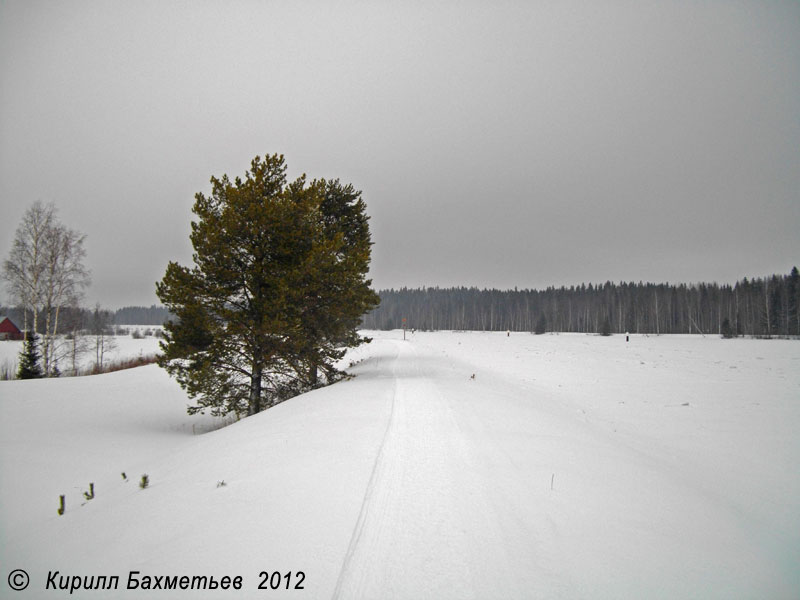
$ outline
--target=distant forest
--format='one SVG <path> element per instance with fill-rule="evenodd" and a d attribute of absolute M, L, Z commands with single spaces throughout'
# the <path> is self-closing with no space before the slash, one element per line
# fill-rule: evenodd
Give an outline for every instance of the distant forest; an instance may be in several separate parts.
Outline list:
<path fill-rule="evenodd" d="M 114 323 L 118 325 L 163 325 L 171 316 L 168 310 L 162 306 L 151 305 L 150 307 L 130 306 L 121 308 L 113 312 Z"/>
<path fill-rule="evenodd" d="M 502 290 L 470 288 L 432 288 L 385 290 L 380 292 L 381 305 L 364 317 L 365 329 L 392 329 L 402 327 L 404 317 L 407 327 L 425 330 L 461 330 L 605 333 L 691 333 L 766 336 L 800 336 L 798 309 L 800 302 L 800 277 L 796 266 L 789 275 L 741 280 L 734 285 L 696 284 L 611 283 L 530 290 Z"/>
<path fill-rule="evenodd" d="M 742 280 L 733 285 L 701 283 L 696 284 L 610 283 L 530 290 L 505 290 L 470 288 L 405 288 L 380 291 L 381 305 L 364 316 L 362 328 L 382 330 L 401 328 L 405 317 L 407 327 L 423 330 L 452 330 L 611 333 L 692 333 L 761 336 L 800 336 L 800 275 L 796 266 L 790 274 Z M 129 306 L 113 311 L 103 311 L 114 325 L 162 325 L 171 315 L 162 305 L 146 307 Z M 86 309 L 65 309 L 62 319 L 67 330 L 72 322 L 90 323 L 93 311 Z M 21 311 L 10 307 L 0 307 L 0 315 L 6 315 L 22 325 Z"/>
<path fill-rule="evenodd" d="M 116 311 L 112 310 L 100 309 L 103 315 L 104 322 L 110 325 L 140 325 L 161 326 L 170 316 L 169 310 L 161 306 L 152 305 L 148 307 L 140 307 L 130 306 L 121 308 Z M 94 309 L 65 307 L 61 311 L 59 332 L 63 332 L 75 329 L 89 328 L 93 322 Z M 10 317 L 21 329 L 24 321 L 22 311 L 18 308 L 0 306 L 0 315 Z"/>

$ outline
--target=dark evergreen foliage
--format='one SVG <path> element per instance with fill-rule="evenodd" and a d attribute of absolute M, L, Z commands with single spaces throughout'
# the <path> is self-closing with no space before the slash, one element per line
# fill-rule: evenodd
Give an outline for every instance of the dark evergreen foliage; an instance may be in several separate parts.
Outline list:
<path fill-rule="evenodd" d="M 535 333 L 540 335 L 546 333 L 546 319 L 543 310 L 539 315 L 536 325 L 535 329 Z"/>
<path fill-rule="evenodd" d="M 363 343 L 356 331 L 367 307 L 372 308 L 378 304 L 379 296 L 369 288 L 369 282 L 364 280 L 370 260 L 371 240 L 365 203 L 352 185 L 342 185 L 339 180 L 329 181 L 321 180 L 312 183 L 309 190 L 301 193 L 313 192 L 319 198 L 318 217 L 321 221 L 321 262 L 303 280 L 304 290 L 298 338 L 305 341 L 298 350 L 298 359 L 309 368 L 306 373 L 298 370 L 299 383 L 304 386 L 317 387 L 319 370 L 329 382 L 338 375 L 332 364 L 344 356 L 345 349 Z M 298 194 L 294 186 L 289 186 L 288 190 L 291 196 Z"/>
<path fill-rule="evenodd" d="M 255 157 L 244 179 L 212 178 L 212 195 L 197 194 L 193 211 L 197 218 L 192 224 L 193 268 L 187 268 L 171 262 L 162 281 L 157 284 L 158 297 L 176 318 L 167 322 L 159 364 L 178 380 L 199 405 L 189 409 L 191 413 L 208 408 L 215 414 L 252 414 L 316 385 L 319 370 L 329 382 L 340 374 L 333 365 L 345 349 L 365 341 L 355 333 L 362 315 L 378 304 L 378 296 L 370 288 L 366 275 L 369 266 L 371 243 L 364 203 L 352 186 L 321 180 L 307 182 L 305 176 L 287 185 L 283 156 Z"/>
<path fill-rule="evenodd" d="M 603 336 L 609 336 L 612 334 L 610 320 L 608 317 L 605 317 L 601 326 L 600 333 Z"/>
<path fill-rule="evenodd" d="M 762 336 L 771 335 L 800 336 L 798 313 L 800 277 L 795 267 L 791 275 L 742 280 L 734 285 L 699 284 L 606 283 L 534 290 L 510 290 L 506 291 L 472 288 L 433 288 L 386 290 L 380 292 L 381 304 L 364 318 L 365 329 L 393 329 L 402 327 L 402 318 L 406 316 L 408 328 L 442 330 L 533 331 L 543 334 L 546 322 L 546 331 L 599 333 L 608 318 L 611 333 L 690 333 L 721 334 L 723 320 L 727 318 L 737 335 Z"/>
<path fill-rule="evenodd" d="M 791 272 L 786 286 L 787 290 L 787 310 L 788 330 L 790 334 L 796 335 L 800 335 L 800 273 L 795 265 Z"/>
<path fill-rule="evenodd" d="M 41 357 L 38 348 L 37 335 L 31 335 L 24 341 L 22 350 L 19 356 L 19 363 L 17 375 L 17 379 L 35 379 L 44 377 L 41 365 Z"/>
<path fill-rule="evenodd" d="M 119 325 L 163 325 L 171 316 L 169 311 L 163 306 L 150 305 L 150 307 L 128 306 L 115 310 L 107 311 L 109 323 Z M 60 323 L 67 323 L 67 331 L 72 329 L 71 324 L 78 323 L 77 329 L 83 329 L 83 325 L 91 322 L 93 314 L 93 309 L 65 306 L 60 309 Z M 24 323 L 23 311 L 18 307 L 8 307 L 0 305 L 0 314 L 8 316 L 16 323 Z M 44 334 L 43 318 L 41 314 L 39 333 Z M 33 320 L 29 313 L 29 325 Z"/>
<path fill-rule="evenodd" d="M 725 317 L 722 323 L 720 332 L 723 338 L 729 339 L 735 337 L 735 333 L 731 325 L 729 317 Z"/>
<path fill-rule="evenodd" d="M 111 311 L 102 309 L 98 304 L 92 312 L 88 321 L 89 325 L 89 333 L 96 336 L 102 335 L 109 336 L 113 335 L 114 331 L 112 326 L 113 318 L 113 314 Z"/>

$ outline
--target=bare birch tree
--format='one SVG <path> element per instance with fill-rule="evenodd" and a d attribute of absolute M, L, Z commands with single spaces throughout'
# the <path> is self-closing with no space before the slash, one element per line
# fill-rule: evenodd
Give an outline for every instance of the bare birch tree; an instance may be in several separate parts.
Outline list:
<path fill-rule="evenodd" d="M 93 371 L 98 373 L 102 372 L 105 354 L 116 349 L 116 343 L 112 331 L 112 318 L 110 312 L 102 309 L 99 303 L 95 305 L 91 321 L 91 332 L 95 339 L 95 365 Z"/>
<path fill-rule="evenodd" d="M 70 366 L 70 374 L 77 377 L 80 369 L 79 364 L 79 358 L 89 350 L 89 343 L 87 339 L 83 334 L 82 329 L 77 328 L 72 328 L 66 338 L 66 346 L 63 352 L 65 358 Z"/>
<path fill-rule="evenodd" d="M 3 275 L 8 284 L 8 290 L 11 296 L 23 309 L 24 331 L 26 339 L 28 335 L 28 314 L 32 317 L 33 333 L 38 330 L 38 317 L 41 307 L 45 246 L 47 237 L 55 220 L 55 207 L 51 204 L 45 205 L 37 201 L 25 213 L 16 231 L 9 258 L 3 263 Z"/>
<path fill-rule="evenodd" d="M 77 306 L 82 299 L 83 290 L 89 283 L 89 273 L 82 263 L 86 253 L 83 244 L 86 236 L 58 224 L 53 227 L 47 240 L 45 256 L 45 279 L 43 305 L 45 328 L 42 355 L 45 374 L 49 376 L 55 372 L 56 364 L 55 345 L 58 333 L 59 319 L 61 308 L 65 306 Z"/>
<path fill-rule="evenodd" d="M 32 321 L 32 331 L 37 334 L 41 319 L 45 319 L 42 346 L 43 371 L 47 377 L 56 373 L 54 346 L 58 330 L 59 315 L 63 306 L 77 306 L 90 280 L 89 273 L 83 264 L 86 252 L 83 246 L 85 236 L 62 225 L 57 219 L 55 206 L 51 203 L 45 205 L 37 201 L 26 212 L 16 232 L 9 258 L 3 263 L 3 277 L 8 282 L 9 292 L 24 311 L 24 327 L 27 337 L 29 313 Z"/>

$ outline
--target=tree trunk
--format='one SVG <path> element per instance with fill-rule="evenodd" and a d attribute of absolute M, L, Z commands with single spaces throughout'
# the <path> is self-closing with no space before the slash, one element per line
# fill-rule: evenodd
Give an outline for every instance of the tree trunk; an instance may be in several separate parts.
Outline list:
<path fill-rule="evenodd" d="M 655 324 L 656 334 L 660 336 L 659 321 L 659 312 L 658 295 L 657 291 L 654 292 L 655 306 Z"/>
<path fill-rule="evenodd" d="M 51 360 L 51 351 L 52 341 L 50 336 L 51 322 L 51 308 L 48 306 L 45 311 L 45 331 L 43 336 L 42 349 L 42 354 L 44 373 L 44 377 L 50 377 L 51 373 L 51 368 L 50 364 Z"/>
<path fill-rule="evenodd" d="M 77 376 L 77 349 L 78 335 L 77 331 L 73 331 L 73 336 L 71 353 L 72 371 L 73 376 Z"/>
<path fill-rule="evenodd" d="M 766 324 L 766 334 L 769 338 L 771 333 L 770 320 L 769 292 L 769 284 L 768 280 L 765 280 L 765 289 L 764 293 L 765 297 Z"/>
<path fill-rule="evenodd" d="M 312 363 L 309 369 L 309 383 L 312 388 L 316 388 L 318 383 L 318 366 L 316 362 L 312 362 Z"/>
<path fill-rule="evenodd" d="M 248 406 L 248 416 L 252 416 L 260 412 L 261 408 L 261 392 L 262 372 L 262 368 L 260 367 L 254 368 L 251 380 L 250 392 Z"/>

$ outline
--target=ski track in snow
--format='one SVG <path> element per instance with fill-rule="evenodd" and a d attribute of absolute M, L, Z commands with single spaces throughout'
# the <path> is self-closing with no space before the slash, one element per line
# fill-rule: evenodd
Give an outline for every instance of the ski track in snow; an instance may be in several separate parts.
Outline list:
<path fill-rule="evenodd" d="M 431 357 L 420 358 L 414 346 L 396 343 L 398 351 L 392 369 L 395 389 L 391 414 L 354 531 L 332 598 L 443 598 L 485 598 L 494 596 L 500 588 L 508 592 L 508 582 L 519 582 L 521 573 L 512 571 L 512 562 L 504 550 L 503 528 L 498 515 L 484 493 L 484 482 L 474 456 L 474 442 L 466 437 L 453 414 L 451 400 L 421 366 Z M 521 597 L 523 590 L 518 588 L 511 596 Z"/>

